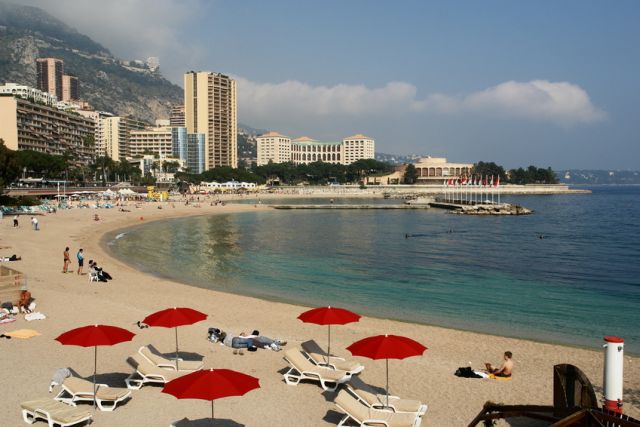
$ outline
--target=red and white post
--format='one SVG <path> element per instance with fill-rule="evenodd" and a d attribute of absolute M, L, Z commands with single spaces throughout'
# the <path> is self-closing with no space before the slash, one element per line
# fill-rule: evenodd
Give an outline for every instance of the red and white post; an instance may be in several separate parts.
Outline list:
<path fill-rule="evenodd" d="M 624 339 L 614 336 L 604 336 L 605 344 L 602 346 L 605 348 L 604 371 L 604 408 L 618 413 L 622 413 L 623 399 L 623 369 Z"/>

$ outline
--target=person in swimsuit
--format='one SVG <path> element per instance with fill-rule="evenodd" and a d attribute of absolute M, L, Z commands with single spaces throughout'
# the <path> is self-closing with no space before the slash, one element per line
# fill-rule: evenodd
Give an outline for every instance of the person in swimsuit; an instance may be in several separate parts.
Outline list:
<path fill-rule="evenodd" d="M 503 356 L 504 360 L 503 365 L 499 368 L 495 368 L 489 363 L 485 363 L 486 368 L 488 373 L 495 375 L 497 377 L 511 377 L 514 364 L 512 358 L 512 354 L 510 351 L 506 351 Z"/>
<path fill-rule="evenodd" d="M 64 256 L 63 273 L 67 273 L 68 271 L 68 267 L 70 263 L 69 247 L 66 247 L 63 255 Z"/>
<path fill-rule="evenodd" d="M 78 268 L 77 273 L 78 275 L 82 274 L 84 259 L 83 249 L 79 249 L 78 254 L 77 252 Z"/>

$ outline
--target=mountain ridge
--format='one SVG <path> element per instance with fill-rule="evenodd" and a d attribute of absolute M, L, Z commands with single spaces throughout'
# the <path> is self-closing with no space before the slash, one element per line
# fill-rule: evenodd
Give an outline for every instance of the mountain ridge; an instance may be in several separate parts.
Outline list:
<path fill-rule="evenodd" d="M 158 118 L 168 118 L 171 105 L 183 102 L 183 90 L 163 77 L 158 70 L 153 71 L 141 64 L 131 64 L 116 57 L 105 47 L 39 8 L 14 4 L 0 1 L 0 81 L 36 86 L 36 71 L 35 58 L 40 57 L 55 57 L 64 60 L 65 73 L 76 75 L 80 81 L 80 97 L 88 102 L 97 110 L 102 110 L 125 116 L 131 116 L 150 122 Z"/>

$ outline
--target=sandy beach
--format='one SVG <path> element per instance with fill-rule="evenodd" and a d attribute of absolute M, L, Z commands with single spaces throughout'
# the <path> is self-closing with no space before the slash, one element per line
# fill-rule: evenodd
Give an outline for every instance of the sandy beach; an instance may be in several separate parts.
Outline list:
<path fill-rule="evenodd" d="M 174 350 L 174 332 L 163 328 L 137 329 L 135 323 L 154 311 L 175 306 L 191 307 L 208 314 L 208 320 L 179 329 L 180 347 L 185 357 L 204 358 L 205 367 L 234 369 L 260 378 L 261 388 L 246 395 L 216 401 L 216 417 L 226 421 L 215 425 L 236 426 L 298 425 L 303 426 L 335 425 L 341 417 L 332 401 L 334 396 L 311 382 L 288 387 L 280 374 L 286 366 L 282 352 L 263 350 L 234 356 L 231 349 L 206 341 L 207 328 L 213 326 L 236 332 L 258 329 L 266 336 L 287 339 L 289 348 L 312 338 L 322 345 L 326 343 L 326 327 L 304 324 L 295 318 L 306 308 L 192 287 L 142 273 L 110 257 L 102 247 L 101 238 L 105 233 L 145 222 L 187 215 L 229 214 L 269 208 L 262 205 L 190 206 L 164 204 L 160 210 L 155 203 L 145 203 L 138 209 L 130 205 L 131 212 L 121 212 L 115 209 L 72 209 L 40 217 L 40 231 L 32 231 L 27 216 L 22 216 L 20 228 L 14 229 L 8 216 L 0 222 L 0 255 L 19 254 L 23 260 L 6 264 L 27 274 L 30 290 L 46 320 L 28 322 L 20 316 L 16 322 L 0 326 L 0 333 L 25 328 L 34 329 L 43 335 L 28 340 L 0 339 L 4 395 L 0 402 L 0 426 L 23 426 L 19 402 L 54 395 L 47 392 L 49 381 L 56 368 L 69 367 L 88 379 L 93 372 L 93 349 L 62 345 L 53 339 L 69 329 L 99 323 L 126 328 L 137 334 L 133 341 L 98 349 L 98 380 L 113 386 L 124 387 L 124 379 L 132 371 L 125 359 L 142 345 L 151 344 L 167 354 Z M 583 370 L 601 395 L 604 352 L 373 318 L 363 317 L 360 322 L 332 328 L 332 351 L 347 357 L 346 346 L 359 339 L 372 335 L 387 333 L 409 336 L 427 346 L 424 356 L 389 362 L 391 393 L 399 396 L 420 400 L 430 406 L 422 425 L 445 426 L 464 426 L 480 411 L 485 401 L 513 404 L 552 404 L 553 390 L 552 367 L 559 363 L 571 363 Z M 160 392 L 160 387 L 146 386 L 134 392 L 131 400 L 113 412 L 95 412 L 93 426 L 164 426 L 181 419 L 199 420 L 210 416 L 210 403 L 197 400 L 180 400 Z M 460 379 L 452 375 L 457 367 L 469 365 L 480 369 L 486 360 L 497 364 L 504 350 L 513 351 L 516 368 L 512 381 Z M 70 246 L 73 271 L 77 268 L 75 252 L 84 247 L 85 260 L 94 259 L 115 278 L 108 283 L 89 283 L 87 275 L 61 274 L 64 246 Z M 640 358 L 625 355 L 625 413 L 640 419 Z M 363 381 L 377 387 L 385 387 L 384 361 L 357 358 L 367 368 L 359 375 Z M 94 213 L 100 214 L 101 221 L 93 221 Z M 595 346 L 603 337 L 593 336 Z"/>

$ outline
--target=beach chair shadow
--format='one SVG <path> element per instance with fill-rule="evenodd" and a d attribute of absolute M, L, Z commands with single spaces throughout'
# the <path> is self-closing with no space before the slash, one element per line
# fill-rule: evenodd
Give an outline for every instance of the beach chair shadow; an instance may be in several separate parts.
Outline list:
<path fill-rule="evenodd" d="M 350 382 L 351 383 L 355 386 L 359 388 L 369 388 L 369 389 L 377 394 L 386 394 L 386 389 L 382 387 L 374 386 L 364 382 L 360 377 L 354 376 Z"/>
<path fill-rule="evenodd" d="M 123 387 L 123 384 L 125 384 L 125 380 L 128 376 L 128 373 L 116 372 L 110 373 L 101 373 L 96 375 L 96 382 L 106 384 L 112 387 Z M 88 381 L 93 381 L 93 374 L 83 378 Z"/>
<path fill-rule="evenodd" d="M 209 418 L 205 418 L 193 420 L 190 420 L 186 417 L 182 419 L 172 423 L 171 426 L 174 427 L 208 427 L 212 426 L 221 427 L 244 427 L 245 425 L 230 419 L 214 419 L 213 421 Z"/>
<path fill-rule="evenodd" d="M 179 351 L 177 356 L 186 361 L 202 361 L 204 358 L 204 356 L 198 353 L 192 352 Z M 174 352 L 163 353 L 153 346 L 152 344 L 147 345 L 150 351 L 168 359 L 172 359 L 175 358 L 176 353 Z"/>
<path fill-rule="evenodd" d="M 324 417 L 323 416 L 323 421 L 324 421 L 330 424 L 338 425 L 344 416 L 344 414 L 334 410 L 328 410 Z"/>

